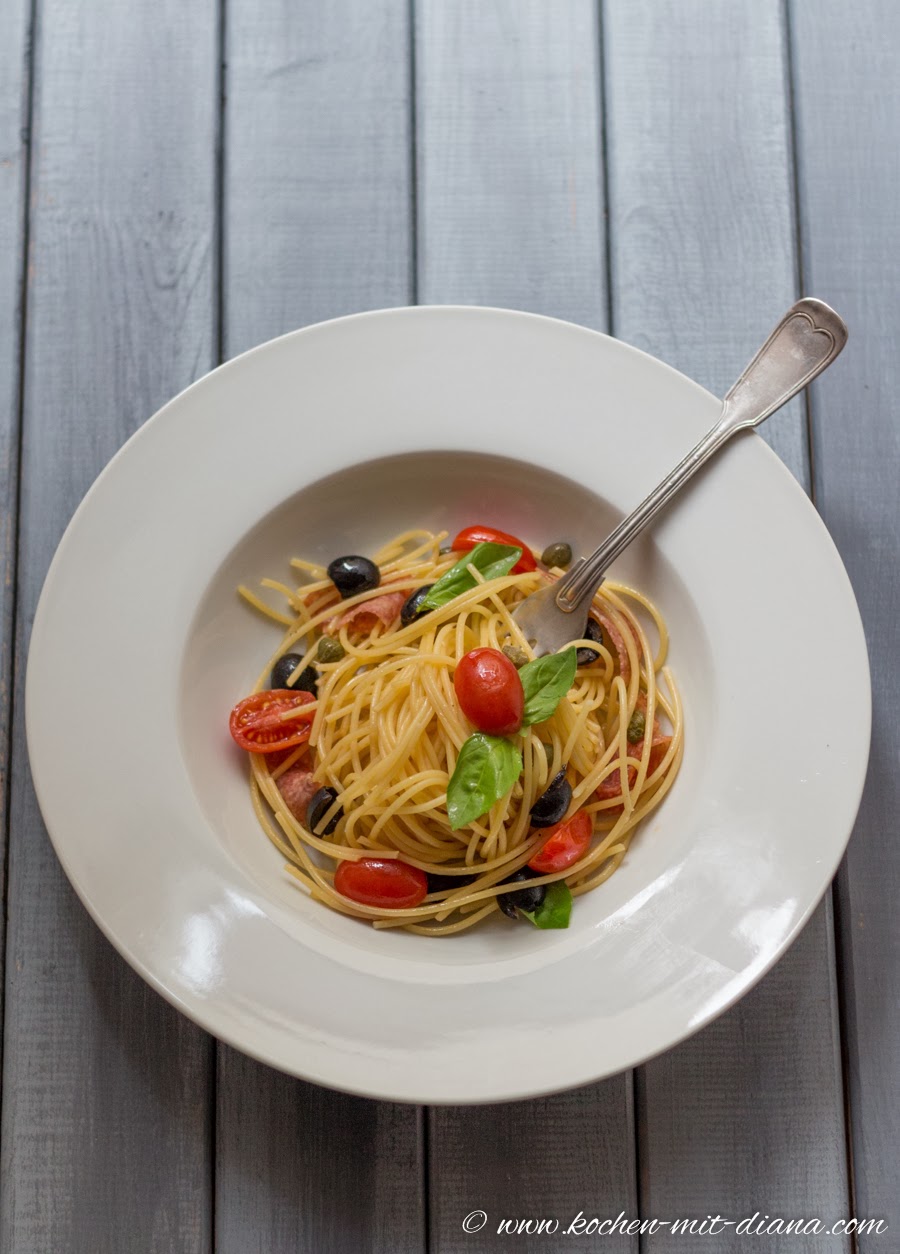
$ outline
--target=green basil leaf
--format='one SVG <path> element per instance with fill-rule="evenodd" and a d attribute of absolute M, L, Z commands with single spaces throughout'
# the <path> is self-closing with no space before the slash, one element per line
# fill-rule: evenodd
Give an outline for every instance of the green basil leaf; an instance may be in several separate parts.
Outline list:
<path fill-rule="evenodd" d="M 577 651 L 573 646 L 559 653 L 543 656 L 528 663 L 519 669 L 519 676 L 522 682 L 525 696 L 523 719 L 523 726 L 541 722 L 551 717 L 560 701 L 574 682 L 577 663 Z"/>
<path fill-rule="evenodd" d="M 476 732 L 467 738 L 462 747 L 447 792 L 447 807 L 452 829 L 458 830 L 482 816 L 512 788 L 522 771 L 523 765 L 521 753 L 512 742 L 504 738 Z"/>
<path fill-rule="evenodd" d="M 459 595 L 474 588 L 477 582 L 468 568 L 473 565 L 486 580 L 502 577 L 509 573 L 522 556 L 522 548 L 482 541 L 467 553 L 436 582 L 420 604 L 420 612 L 440 608 Z"/>
<path fill-rule="evenodd" d="M 571 893 L 565 882 L 561 880 L 548 884 L 543 901 L 535 912 L 518 911 L 537 927 L 544 930 L 555 929 L 566 929 L 569 925 L 573 901 Z"/>

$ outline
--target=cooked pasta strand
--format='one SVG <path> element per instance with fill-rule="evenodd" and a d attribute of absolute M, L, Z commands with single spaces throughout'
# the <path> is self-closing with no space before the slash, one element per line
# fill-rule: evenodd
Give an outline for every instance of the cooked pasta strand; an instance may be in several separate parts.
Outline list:
<path fill-rule="evenodd" d="M 251 796 L 261 827 L 287 863 L 287 870 L 315 901 L 381 929 L 403 928 L 420 935 L 451 936 L 494 916 L 507 879 L 531 860 L 548 836 L 531 828 L 530 809 L 563 767 L 574 790 L 569 816 L 582 809 L 592 817 L 595 838 L 582 858 L 571 867 L 529 881 L 536 886 L 564 879 L 576 897 L 592 890 L 611 876 L 626 856 L 639 822 L 661 803 L 674 781 L 682 759 L 684 738 L 682 703 L 666 663 L 669 643 L 665 620 L 644 593 L 608 580 L 594 598 L 596 616 L 604 626 L 602 642 L 585 638 L 574 645 L 593 649 L 595 660 L 577 669 L 575 681 L 550 718 L 517 736 L 524 770 L 509 794 L 464 830 L 452 831 L 447 811 L 447 788 L 461 748 L 472 730 L 455 699 L 452 674 L 459 659 L 473 647 L 513 645 L 533 656 L 511 616 L 518 601 L 543 585 L 548 576 L 539 570 L 486 581 L 474 566 L 475 587 L 403 627 L 398 615 L 386 626 L 374 609 L 360 621 L 351 612 L 392 592 L 408 595 L 423 584 L 435 582 L 455 561 L 439 549 L 445 535 L 415 529 L 393 538 L 375 555 L 383 576 L 380 588 L 339 601 L 321 566 L 296 557 L 290 564 L 309 581 L 296 590 L 274 579 L 262 579 L 262 586 L 283 594 L 288 613 L 277 611 L 244 586 L 238 591 L 250 604 L 285 627 L 285 634 L 260 676 L 255 691 L 265 687 L 273 665 L 284 653 L 298 652 L 305 666 L 318 667 L 318 693 L 309 741 L 272 766 L 265 755 L 251 756 Z M 461 882 L 430 892 L 420 905 L 399 909 L 360 905 L 334 891 L 334 874 L 341 862 L 377 854 Z M 340 817 L 333 835 L 315 837 L 291 811 L 280 789 L 290 772 L 306 770 L 340 794 Z M 345 656 L 332 663 L 315 662 L 317 643 L 322 632 L 341 641 Z"/>

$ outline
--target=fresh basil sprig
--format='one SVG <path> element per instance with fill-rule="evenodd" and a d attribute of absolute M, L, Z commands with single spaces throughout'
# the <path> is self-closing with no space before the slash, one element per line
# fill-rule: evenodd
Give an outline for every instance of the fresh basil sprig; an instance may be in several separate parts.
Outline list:
<path fill-rule="evenodd" d="M 522 754 L 510 740 L 478 732 L 469 736 L 462 746 L 447 792 L 447 807 L 452 830 L 458 830 L 482 816 L 513 787 L 523 768 Z"/>
<path fill-rule="evenodd" d="M 562 699 L 574 682 L 577 664 L 577 651 L 573 646 L 561 652 L 543 656 L 525 664 L 518 671 L 524 690 L 523 726 L 542 722 L 551 717 Z"/>
<path fill-rule="evenodd" d="M 459 595 L 474 588 L 477 582 L 469 569 L 471 565 L 487 580 L 498 578 L 509 573 L 522 556 L 522 548 L 490 542 L 483 542 L 476 545 L 442 576 L 435 583 L 420 604 L 419 611 L 423 612 L 440 608 Z"/>
<path fill-rule="evenodd" d="M 547 885 L 543 901 L 535 911 L 518 911 L 537 927 L 543 930 L 568 928 L 570 920 L 573 900 L 570 890 L 564 881 L 560 880 Z"/>

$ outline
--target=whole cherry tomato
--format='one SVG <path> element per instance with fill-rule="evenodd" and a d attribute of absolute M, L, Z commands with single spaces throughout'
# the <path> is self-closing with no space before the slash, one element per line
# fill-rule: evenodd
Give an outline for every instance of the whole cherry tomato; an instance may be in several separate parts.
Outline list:
<path fill-rule="evenodd" d="M 352 901 L 375 908 L 410 908 L 419 905 L 428 893 L 427 877 L 424 871 L 396 859 L 365 858 L 358 860 L 342 860 L 335 873 L 334 886 L 338 893 Z"/>
<path fill-rule="evenodd" d="M 585 854 L 590 844 L 593 833 L 593 826 L 591 818 L 587 812 L 580 810 L 571 817 L 549 829 L 548 838 L 539 850 L 527 864 L 530 869 L 544 874 L 548 874 L 566 869 L 578 862 Z"/>
<path fill-rule="evenodd" d="M 458 533 L 451 546 L 453 551 L 462 552 L 469 551 L 481 542 L 496 543 L 521 548 L 522 556 L 512 569 L 512 573 L 524 573 L 536 570 L 537 565 L 531 549 L 515 536 L 495 528 L 477 524 L 465 528 Z"/>
<path fill-rule="evenodd" d="M 504 654 L 494 649 L 485 647 L 471 650 L 458 662 L 454 676 L 454 689 L 464 714 L 482 732 L 501 736 L 513 734 L 521 727 L 524 708 L 524 691 L 516 668 Z"/>
<path fill-rule="evenodd" d="M 255 693 L 238 703 L 231 711 L 229 729 L 236 743 L 249 752 L 260 754 L 274 753 L 303 743 L 309 739 L 315 710 L 296 714 L 303 706 L 315 701 L 315 697 L 305 690 L 272 689 Z"/>

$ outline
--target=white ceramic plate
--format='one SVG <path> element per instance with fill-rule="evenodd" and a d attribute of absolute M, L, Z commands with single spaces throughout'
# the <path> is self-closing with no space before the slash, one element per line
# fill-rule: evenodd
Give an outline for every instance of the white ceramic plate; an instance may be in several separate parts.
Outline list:
<path fill-rule="evenodd" d="M 285 574 L 287 558 L 369 550 L 403 526 L 456 527 L 473 520 L 494 522 L 540 546 L 564 534 L 589 550 L 712 423 L 718 402 L 657 360 L 596 333 L 551 319 L 483 308 L 419 308 L 367 314 L 319 325 L 268 343 L 207 376 L 163 408 L 112 460 L 75 515 L 52 564 L 34 622 L 27 686 L 28 743 L 39 801 L 60 859 L 87 909 L 127 960 L 172 1003 L 219 1038 L 278 1068 L 333 1087 L 390 1099 L 461 1103 L 515 1098 L 572 1086 L 619 1071 L 671 1046 L 718 1015 L 751 987 L 786 949 L 820 899 L 839 862 L 857 809 L 869 750 L 870 696 L 866 649 L 851 586 L 828 534 L 797 484 L 757 436 L 739 437 L 615 571 L 651 595 L 667 616 L 686 715 L 686 749 L 680 778 L 608 884 L 577 901 L 569 931 L 547 933 L 503 924 L 439 940 L 375 930 L 310 902 L 289 880 L 251 813 L 243 757 L 229 741 L 226 713 L 252 682 L 277 637 L 235 597 L 235 584 Z M 96 749 L 83 729 L 124 707 L 128 732 Z"/>

